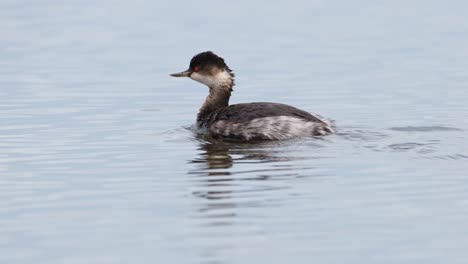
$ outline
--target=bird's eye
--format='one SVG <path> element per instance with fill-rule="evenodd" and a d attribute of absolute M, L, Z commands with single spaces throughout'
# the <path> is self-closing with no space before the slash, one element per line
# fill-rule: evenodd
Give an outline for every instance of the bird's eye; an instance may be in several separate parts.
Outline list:
<path fill-rule="evenodd" d="M 200 68 L 198 67 L 200 66 L 195 66 L 193 70 L 195 71 L 193 72 L 198 72 Z"/>

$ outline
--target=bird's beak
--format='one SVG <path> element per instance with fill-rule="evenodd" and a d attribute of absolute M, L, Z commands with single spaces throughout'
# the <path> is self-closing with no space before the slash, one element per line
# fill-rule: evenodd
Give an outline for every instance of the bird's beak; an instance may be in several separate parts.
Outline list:
<path fill-rule="evenodd" d="M 189 68 L 188 70 L 182 72 L 171 74 L 170 75 L 170 76 L 177 77 L 190 77 L 190 76 L 192 72 Z"/>

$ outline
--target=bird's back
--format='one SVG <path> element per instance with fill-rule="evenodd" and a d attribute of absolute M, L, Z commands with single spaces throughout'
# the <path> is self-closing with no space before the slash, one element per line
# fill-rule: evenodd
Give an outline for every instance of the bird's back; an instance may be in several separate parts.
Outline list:
<path fill-rule="evenodd" d="M 307 112 L 291 106 L 283 104 L 266 102 L 257 102 L 252 103 L 234 104 L 217 110 L 212 113 L 203 120 L 199 120 L 199 125 L 205 128 L 207 132 L 213 136 L 226 139 L 243 140 L 270 140 L 285 139 L 304 136 L 319 136 L 334 133 L 331 122 L 322 119 Z"/>

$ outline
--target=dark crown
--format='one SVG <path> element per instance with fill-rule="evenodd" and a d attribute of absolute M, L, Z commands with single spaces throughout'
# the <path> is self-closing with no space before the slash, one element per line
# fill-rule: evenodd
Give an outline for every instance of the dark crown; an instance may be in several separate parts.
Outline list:
<path fill-rule="evenodd" d="M 190 62 L 190 68 L 192 69 L 196 66 L 203 68 L 208 65 L 213 66 L 215 66 L 222 69 L 227 69 L 230 71 L 229 67 L 228 67 L 224 61 L 224 59 L 218 56 L 212 52 L 211 51 L 207 51 L 198 54 L 193 57 Z"/>

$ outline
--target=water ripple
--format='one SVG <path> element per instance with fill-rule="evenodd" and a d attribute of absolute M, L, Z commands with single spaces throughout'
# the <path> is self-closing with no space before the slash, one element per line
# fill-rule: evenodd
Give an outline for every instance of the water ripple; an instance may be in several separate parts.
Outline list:
<path fill-rule="evenodd" d="M 407 126 L 405 127 L 394 127 L 390 128 L 390 130 L 402 132 L 430 132 L 449 131 L 464 131 L 461 129 L 452 127 L 442 126 Z"/>

